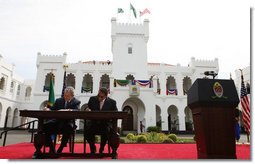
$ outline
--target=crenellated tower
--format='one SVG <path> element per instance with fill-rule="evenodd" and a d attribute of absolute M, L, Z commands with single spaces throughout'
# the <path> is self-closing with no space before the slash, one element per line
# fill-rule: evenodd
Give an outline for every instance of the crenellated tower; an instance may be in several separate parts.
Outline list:
<path fill-rule="evenodd" d="M 129 74 L 133 75 L 137 79 L 148 79 L 147 58 L 147 44 L 149 37 L 149 20 L 147 19 L 144 20 L 143 24 L 125 23 L 118 23 L 116 18 L 112 18 L 111 23 L 112 27 L 111 28 L 112 48 L 113 60 L 113 76 L 117 79 L 124 79 Z"/>

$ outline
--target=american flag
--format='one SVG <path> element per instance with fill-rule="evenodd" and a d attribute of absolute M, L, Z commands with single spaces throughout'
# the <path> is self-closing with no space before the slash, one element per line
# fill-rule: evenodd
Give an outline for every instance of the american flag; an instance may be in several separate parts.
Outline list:
<path fill-rule="evenodd" d="M 147 9 L 143 9 L 145 10 L 141 12 L 140 10 L 140 17 L 145 14 L 147 13 L 150 14 L 150 11 L 146 8 Z"/>
<path fill-rule="evenodd" d="M 250 134 L 250 108 L 249 99 L 247 95 L 247 91 L 244 84 L 243 76 L 241 73 L 241 105 L 243 110 L 242 111 L 242 117 L 244 124 L 247 134 Z"/>
<path fill-rule="evenodd" d="M 63 84 L 63 86 L 61 96 L 63 99 L 64 95 L 64 91 L 66 87 L 66 70 L 64 73 Z"/>

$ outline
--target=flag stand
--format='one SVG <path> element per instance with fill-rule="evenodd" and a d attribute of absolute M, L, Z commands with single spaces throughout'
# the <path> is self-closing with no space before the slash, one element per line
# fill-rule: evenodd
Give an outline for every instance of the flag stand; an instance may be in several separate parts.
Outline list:
<path fill-rule="evenodd" d="M 247 134 L 247 142 L 250 143 L 249 133 L 245 133 Z"/>

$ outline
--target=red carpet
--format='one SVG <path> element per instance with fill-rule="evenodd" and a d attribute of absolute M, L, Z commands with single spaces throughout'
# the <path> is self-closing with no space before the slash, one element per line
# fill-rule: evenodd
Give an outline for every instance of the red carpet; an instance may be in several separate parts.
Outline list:
<path fill-rule="evenodd" d="M 125 160 L 131 159 L 134 160 L 189 160 L 193 160 L 197 159 L 196 144 L 121 144 L 118 150 L 118 159 Z M 0 159 L 31 159 L 34 152 L 34 148 L 33 144 L 29 143 L 19 143 L 21 144 L 16 144 L 3 147 L 0 147 Z M 250 145 L 236 145 L 236 151 L 237 159 L 246 160 L 251 160 L 250 153 Z M 83 144 L 75 144 L 75 152 L 82 152 L 83 148 Z M 65 148 L 63 152 L 68 151 L 68 148 Z M 88 151 L 89 149 L 87 146 L 86 150 Z M 98 144 L 97 149 L 98 151 L 99 146 Z M 107 147 L 106 145 L 105 151 Z"/>

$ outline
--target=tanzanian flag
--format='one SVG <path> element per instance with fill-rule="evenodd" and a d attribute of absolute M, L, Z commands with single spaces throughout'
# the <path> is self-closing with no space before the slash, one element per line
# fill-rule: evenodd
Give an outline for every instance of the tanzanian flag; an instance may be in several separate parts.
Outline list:
<path fill-rule="evenodd" d="M 53 74 L 50 79 L 50 86 L 48 100 L 47 107 L 49 107 L 53 106 L 53 105 L 55 101 L 54 87 Z"/>

